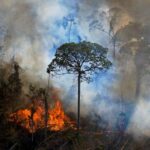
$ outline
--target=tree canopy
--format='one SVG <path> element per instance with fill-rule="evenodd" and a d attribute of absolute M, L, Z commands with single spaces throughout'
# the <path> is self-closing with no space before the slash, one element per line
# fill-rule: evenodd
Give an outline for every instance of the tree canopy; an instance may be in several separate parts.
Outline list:
<path fill-rule="evenodd" d="M 95 73 L 104 69 L 108 69 L 110 67 L 111 63 L 107 58 L 107 53 L 108 49 L 101 46 L 101 45 L 94 43 L 83 41 L 84 42 L 76 43 L 66 43 L 59 47 L 56 52 L 55 57 L 52 61 L 48 67 L 48 73 L 52 71 L 53 72 L 63 71 L 61 70 L 64 69 L 68 72 L 67 73 L 81 74 L 81 78 L 89 81 L 91 79 L 91 75 L 94 73 Z"/>

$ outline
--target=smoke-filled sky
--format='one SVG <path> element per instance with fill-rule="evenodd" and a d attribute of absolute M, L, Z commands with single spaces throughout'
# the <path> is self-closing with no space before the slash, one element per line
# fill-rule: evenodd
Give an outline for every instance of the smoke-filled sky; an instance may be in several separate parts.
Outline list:
<path fill-rule="evenodd" d="M 110 39 L 111 29 L 115 33 L 123 27 L 129 24 L 129 22 L 138 22 L 141 26 L 141 28 L 135 28 L 126 32 L 120 36 L 122 41 L 120 41 L 121 45 L 130 42 L 129 39 L 133 40 L 146 39 L 149 43 L 150 13 L 150 0 L 68 0 L 4 0 L 0 0 L 0 43 L 2 47 L 1 52 L 1 60 L 8 62 L 14 57 L 24 71 L 32 81 L 37 81 L 42 80 L 44 83 L 47 79 L 46 69 L 54 55 L 56 49 L 62 44 L 66 42 L 79 42 L 85 40 L 98 43 L 109 48 L 109 56 L 111 59 L 112 49 L 112 44 Z M 95 107 L 92 101 L 99 93 L 102 99 L 113 97 L 112 99 L 122 99 L 126 101 L 133 99 L 135 91 L 136 76 L 137 72 L 136 67 L 134 66 L 132 58 L 127 56 L 128 60 L 115 62 L 115 65 L 107 72 L 94 77 L 94 82 L 89 85 L 82 83 L 82 98 L 87 106 L 85 107 Z M 74 77 L 70 76 L 63 76 L 65 77 L 53 79 L 53 84 L 63 88 L 63 92 L 72 91 L 69 89 L 74 83 L 76 86 L 76 81 Z M 109 105 L 102 100 L 101 105 L 98 105 L 99 113 L 103 113 L 110 112 L 116 109 L 117 105 L 107 106 Z M 147 103 L 147 98 L 144 100 L 140 100 L 137 110 L 133 116 L 133 121 L 135 124 L 139 121 L 137 116 L 141 110 Z M 149 96 L 146 91 L 150 86 L 146 84 L 150 76 L 144 76 L 142 87 L 143 95 Z M 146 112 L 141 112 L 140 114 L 143 118 L 143 115 L 148 114 L 148 108 L 146 108 Z M 117 46 L 117 51 L 119 51 L 119 46 Z M 109 110 L 104 110 L 105 106 Z M 134 35 L 138 35 L 138 39 Z M 67 84 L 64 80 L 68 80 Z M 150 120 L 146 124 L 150 124 Z"/>

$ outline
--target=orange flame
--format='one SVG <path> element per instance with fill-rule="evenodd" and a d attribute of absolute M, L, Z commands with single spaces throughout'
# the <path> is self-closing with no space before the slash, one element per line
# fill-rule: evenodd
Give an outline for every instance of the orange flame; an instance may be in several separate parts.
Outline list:
<path fill-rule="evenodd" d="M 13 122 L 21 126 L 26 129 L 31 133 L 36 131 L 37 130 L 45 127 L 44 119 L 45 111 L 43 106 L 38 104 L 38 106 L 36 106 L 36 108 L 31 107 L 30 109 L 23 109 L 19 110 L 16 112 L 11 114 L 9 118 L 9 121 Z M 70 127 L 72 128 L 74 126 L 70 119 L 65 113 L 63 109 L 62 104 L 58 99 L 55 103 L 54 108 L 48 110 L 48 118 L 47 125 L 49 130 L 54 131 L 59 131 L 65 129 L 65 128 Z"/>

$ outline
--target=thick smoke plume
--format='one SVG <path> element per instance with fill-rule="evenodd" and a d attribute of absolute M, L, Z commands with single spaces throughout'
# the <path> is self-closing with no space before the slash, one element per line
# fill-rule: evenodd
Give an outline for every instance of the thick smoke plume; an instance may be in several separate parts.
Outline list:
<path fill-rule="evenodd" d="M 63 7 L 56 0 L 55 2 L 49 1 L 37 1 L 33 0 L 31 1 L 27 0 L 23 1 L 16 0 L 10 1 L 12 0 L 4 1 L 6 0 L 1 0 L 0 8 L 1 30 L 1 44 L 2 48 L 1 53 L 4 53 L 2 61 L 9 62 L 12 58 L 15 59 L 24 70 L 32 79 L 43 78 L 45 79 L 46 75 L 46 67 L 50 60 L 50 53 L 49 51 L 52 47 L 54 38 L 49 33 L 48 41 L 46 38 L 49 31 L 50 30 L 46 28 L 49 24 L 51 26 L 47 28 L 53 27 L 55 21 L 54 17 L 62 17 L 59 12 L 62 8 L 63 11 Z M 65 8 L 64 13 L 65 15 Z"/>

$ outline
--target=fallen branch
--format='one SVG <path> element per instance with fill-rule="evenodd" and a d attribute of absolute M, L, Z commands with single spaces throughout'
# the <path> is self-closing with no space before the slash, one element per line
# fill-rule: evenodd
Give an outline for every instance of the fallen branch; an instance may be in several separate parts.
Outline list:
<path fill-rule="evenodd" d="M 62 150 L 63 147 L 67 145 L 70 141 L 68 141 L 66 142 L 60 146 L 59 150 Z"/>
<path fill-rule="evenodd" d="M 120 150 L 124 150 L 125 146 L 128 144 L 129 140 L 128 138 L 127 140 L 123 145 Z"/>
<path fill-rule="evenodd" d="M 13 145 L 12 146 L 9 150 L 13 150 L 18 144 L 19 143 L 16 143 Z"/>

